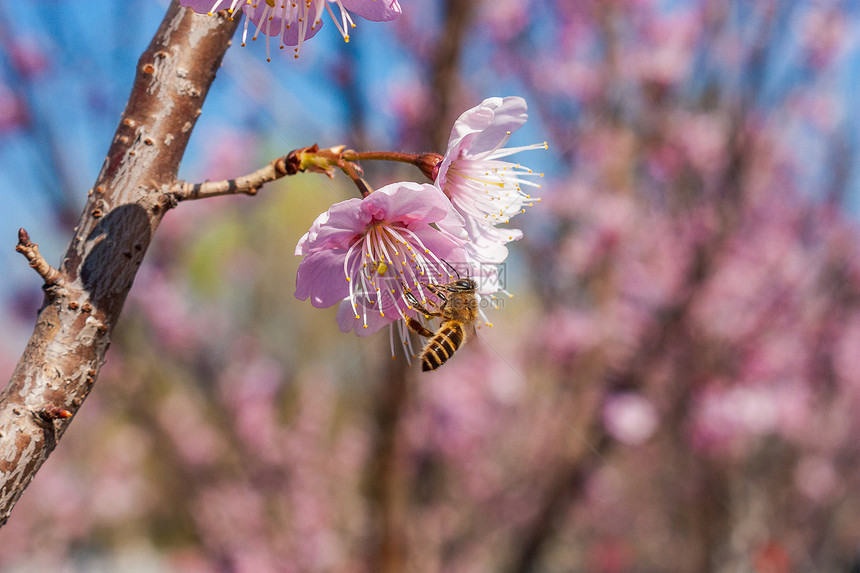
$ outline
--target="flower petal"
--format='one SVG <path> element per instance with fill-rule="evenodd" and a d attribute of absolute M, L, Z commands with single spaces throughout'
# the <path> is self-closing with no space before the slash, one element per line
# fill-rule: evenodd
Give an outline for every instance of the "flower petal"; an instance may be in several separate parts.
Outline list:
<path fill-rule="evenodd" d="M 460 244 L 464 244 L 469 239 L 467 231 L 464 227 L 465 223 L 464 217 L 460 214 L 453 204 L 444 218 L 435 222 L 435 225 L 442 233 L 447 235 Z"/>
<path fill-rule="evenodd" d="M 486 105 L 492 112 L 492 120 L 471 142 L 470 156 L 474 157 L 494 150 L 512 133 L 524 125 L 527 120 L 527 105 L 523 98 L 516 96 L 504 97 L 499 105 L 494 105 L 499 102 L 485 100 Z M 495 101 L 500 98 L 491 98 Z"/>
<path fill-rule="evenodd" d="M 499 266 L 495 265 L 480 264 L 474 271 L 471 277 L 478 285 L 476 291 L 477 295 L 494 295 L 499 292 L 504 288 L 500 280 Z"/>
<path fill-rule="evenodd" d="M 385 221 L 391 223 L 402 223 L 408 227 L 412 224 L 436 222 L 446 217 L 450 208 L 450 203 L 447 197 L 434 185 L 409 182 L 400 182 L 388 185 L 376 190 L 363 200 L 361 209 L 374 220 Z"/>
<path fill-rule="evenodd" d="M 289 46 L 296 46 L 300 44 L 300 35 L 302 28 L 294 22 L 290 22 L 284 27 L 284 31 L 281 37 L 283 44 Z M 314 25 L 304 27 L 304 38 L 301 38 L 302 42 L 311 39 L 323 26 L 323 21 L 321 20 Z M 273 21 L 270 28 L 273 36 L 277 36 L 281 30 L 281 25 L 277 16 Z"/>
<path fill-rule="evenodd" d="M 189 7 L 197 13 L 207 13 L 213 5 L 213 2 L 209 0 L 181 0 L 180 5 L 184 7 Z"/>
<path fill-rule="evenodd" d="M 244 12 L 249 19 L 260 32 L 271 37 L 282 36 L 281 41 L 286 45 L 294 46 L 314 36 L 322 26 L 323 22 L 320 16 L 326 0 L 314 0 L 310 4 L 289 2 L 282 0 L 275 2 L 275 6 L 269 6 L 265 0 L 259 0 L 251 4 L 245 3 Z"/>
<path fill-rule="evenodd" d="M 181 0 L 180 5 L 184 7 L 188 7 L 197 13 L 204 14 L 213 13 L 222 10 L 235 10 L 237 6 L 244 4 L 244 0 Z"/>
<path fill-rule="evenodd" d="M 343 272 L 343 263 L 346 252 L 342 249 L 328 249 L 309 253 L 300 263 L 297 272 L 295 297 L 301 300 L 306 300 L 310 295 L 313 306 L 320 308 L 325 308 L 337 303 L 349 294 L 348 285 Z"/>
<path fill-rule="evenodd" d="M 401 13 L 401 8 L 398 0 L 341 0 L 343 7 L 349 11 L 354 13 L 368 20 L 375 21 L 389 21 L 398 17 Z"/>
<path fill-rule="evenodd" d="M 351 244 L 357 235 L 363 234 L 372 218 L 360 208 L 362 203 L 362 199 L 349 199 L 335 204 L 327 211 L 318 216 L 307 233 L 300 239 L 295 250 L 295 255 L 303 255 L 317 250 L 334 248 L 347 249 Z"/>
<path fill-rule="evenodd" d="M 486 224 L 471 217 L 467 217 L 465 227 L 471 240 L 464 247 L 468 256 L 482 264 L 499 264 L 507 258 L 508 250 L 505 243 L 522 238 L 522 232 L 518 229 L 500 228 Z"/>
<path fill-rule="evenodd" d="M 509 131 L 513 132 L 527 121 L 526 102 L 522 97 L 510 96 L 505 98 L 495 97 L 486 99 L 477 106 L 465 112 L 456 120 L 449 139 L 448 147 L 443 160 L 439 165 L 436 183 L 444 190 L 447 179 L 447 172 L 452 162 L 460 158 L 472 158 L 479 159 L 502 144 Z"/>
<path fill-rule="evenodd" d="M 518 129 L 527 121 L 527 105 L 523 98 L 516 96 L 502 98 L 496 97 L 486 99 L 477 106 L 465 112 L 456 120 L 449 139 L 447 156 L 454 158 L 461 156 L 466 152 L 468 156 L 473 157 L 493 149 L 507 137 L 507 131 L 513 132 Z M 454 146 L 458 147 L 458 154 L 451 153 Z"/>

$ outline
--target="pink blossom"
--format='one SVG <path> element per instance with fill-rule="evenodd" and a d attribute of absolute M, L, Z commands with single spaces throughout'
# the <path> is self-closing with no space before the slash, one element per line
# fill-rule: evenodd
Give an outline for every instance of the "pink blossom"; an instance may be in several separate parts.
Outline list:
<path fill-rule="evenodd" d="M 527 118 L 525 100 L 519 97 L 494 97 L 463 113 L 454 124 L 445 156 L 439 165 L 435 181 L 437 186 L 449 197 L 456 210 L 464 217 L 471 242 L 466 248 L 471 258 L 482 263 L 501 263 L 507 255 L 506 243 L 522 237 L 520 230 L 496 228 L 495 223 L 507 223 L 511 217 L 523 211 L 525 206 L 531 206 L 535 199 L 522 188 L 540 187 L 530 179 L 539 175 L 524 167 L 500 159 L 521 151 L 548 147 L 544 143 L 515 148 L 503 148 L 513 132 L 523 125 Z"/>
<path fill-rule="evenodd" d="M 407 292 L 426 302 L 427 285 L 445 282 L 453 278 L 446 264 L 467 261 L 463 246 L 466 237 L 463 220 L 451 207 L 446 197 L 433 185 L 404 182 L 381 187 L 364 199 L 350 199 L 336 204 L 319 216 L 297 245 L 296 254 L 305 256 L 298 268 L 296 297 L 302 300 L 310 299 L 315 308 L 324 308 L 340 303 L 337 319 L 342 331 L 355 330 L 358 335 L 367 335 L 403 317 L 411 307 Z"/>
<path fill-rule="evenodd" d="M 632 393 L 622 393 L 610 397 L 605 404 L 603 413 L 604 423 L 609 433 L 620 441 L 629 445 L 640 445 L 649 439 L 656 429 L 659 422 L 656 409 L 650 401 L 639 395 Z"/>
<path fill-rule="evenodd" d="M 356 26 L 351 13 L 372 21 L 389 21 L 395 19 L 402 12 L 398 0 L 306 0 L 301 2 L 281 0 L 181 0 L 181 5 L 192 8 L 195 12 L 211 14 L 219 10 L 226 10 L 232 14 L 240 5 L 256 29 L 252 39 L 256 39 L 260 32 L 267 36 L 267 60 L 268 58 L 268 37 L 280 37 L 282 50 L 286 45 L 295 46 L 295 57 L 297 57 L 304 41 L 313 37 L 323 24 L 322 16 L 324 11 L 328 12 L 345 41 L 349 41 L 349 29 Z M 248 22 L 246 19 L 242 46 L 247 38 Z M 339 16 L 331 9 L 331 4 L 336 5 L 340 10 Z"/>

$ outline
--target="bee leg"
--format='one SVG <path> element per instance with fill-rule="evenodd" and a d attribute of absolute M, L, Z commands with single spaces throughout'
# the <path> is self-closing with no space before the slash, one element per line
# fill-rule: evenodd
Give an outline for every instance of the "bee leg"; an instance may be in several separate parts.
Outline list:
<path fill-rule="evenodd" d="M 433 312 L 425 312 L 424 308 L 417 298 L 410 292 L 406 292 L 405 295 L 409 303 L 414 307 L 421 309 L 424 314 L 433 315 Z M 428 300 L 423 301 L 431 306 L 437 307 L 437 304 L 431 300 L 427 299 Z"/>
<path fill-rule="evenodd" d="M 406 290 L 404 294 L 408 302 L 413 305 L 419 304 L 419 300 L 415 297 L 413 293 L 408 290 Z M 405 289 L 405 285 L 403 285 L 404 287 Z"/>
<path fill-rule="evenodd" d="M 407 299 L 414 309 L 428 317 L 442 317 L 441 313 L 434 311 L 429 310 L 425 307 L 410 293 L 406 293 Z"/>
<path fill-rule="evenodd" d="M 425 337 L 430 338 L 435 334 L 426 328 L 417 320 L 411 317 L 406 318 L 406 323 L 409 327 L 420 335 Z"/>
<path fill-rule="evenodd" d="M 417 305 L 413 305 L 414 309 L 423 314 L 427 317 L 434 317 L 439 318 L 443 316 L 441 312 L 433 311 L 427 309 L 418 303 Z"/>
<path fill-rule="evenodd" d="M 447 302 L 447 298 L 444 293 L 444 287 L 438 287 L 432 284 L 426 284 L 425 286 L 437 297 L 444 303 Z"/>

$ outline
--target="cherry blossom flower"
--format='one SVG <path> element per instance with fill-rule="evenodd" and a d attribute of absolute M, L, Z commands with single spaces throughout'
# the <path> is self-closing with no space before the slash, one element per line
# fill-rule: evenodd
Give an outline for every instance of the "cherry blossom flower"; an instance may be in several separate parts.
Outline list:
<path fill-rule="evenodd" d="M 499 159 L 526 149 L 546 148 L 546 143 L 519 148 L 503 149 L 511 134 L 526 121 L 526 103 L 521 97 L 491 98 L 463 114 L 455 123 L 445 157 L 438 156 L 421 169 L 433 177 L 437 186 L 401 182 L 377 190 L 364 199 L 351 199 L 337 204 L 320 216 L 297 245 L 296 254 L 305 257 L 298 269 L 296 296 L 302 300 L 309 299 L 319 309 L 339 304 L 337 319 L 342 331 L 365 335 L 375 332 L 385 325 L 397 323 L 403 341 L 408 341 L 405 321 L 413 296 L 425 303 L 432 294 L 426 285 L 446 282 L 462 271 L 478 283 L 478 300 L 504 291 L 499 266 L 509 254 L 505 243 L 522 238 L 521 230 L 496 227 L 495 223 L 507 220 L 534 202 L 522 187 L 540 187 L 530 179 L 538 173 Z M 480 316 L 490 325 L 481 309 Z"/>
<path fill-rule="evenodd" d="M 466 227 L 471 241 L 468 248 L 471 258 L 483 263 L 501 263 L 507 255 L 506 243 L 521 238 L 521 230 L 494 227 L 498 223 L 505 223 L 539 199 L 533 197 L 523 189 L 540 188 L 532 179 L 542 175 L 520 165 L 500 160 L 521 151 L 547 148 L 547 143 L 543 143 L 513 148 L 504 148 L 512 133 L 527 121 L 526 101 L 519 97 L 492 97 L 462 114 L 454 124 L 445 155 L 438 167 L 435 183 L 450 199 L 455 208 L 466 220 Z"/>
<path fill-rule="evenodd" d="M 248 17 L 245 22 L 242 45 L 246 43 L 249 19 L 257 28 L 252 37 L 254 41 L 261 32 L 267 37 L 267 60 L 270 60 L 268 37 L 280 37 L 282 50 L 286 45 L 295 46 L 295 56 L 297 58 L 304 41 L 313 37 L 323 24 L 322 14 L 326 10 L 345 41 L 349 41 L 349 29 L 356 26 L 351 14 L 355 14 L 371 21 L 389 21 L 398 17 L 401 11 L 398 0 L 181 0 L 181 5 L 192 8 L 195 12 L 211 14 L 219 10 L 226 10 L 231 14 L 241 6 Z M 332 9 L 332 3 L 341 11 L 338 16 Z"/>
<path fill-rule="evenodd" d="M 363 336 L 375 332 L 385 325 L 406 318 L 406 311 L 411 309 L 410 295 L 426 303 L 429 293 L 426 285 L 444 283 L 454 278 L 448 264 L 467 260 L 463 248 L 466 238 L 463 221 L 443 194 L 434 185 L 403 182 L 382 187 L 363 199 L 350 199 L 336 204 L 319 216 L 297 245 L 296 254 L 305 256 L 298 268 L 295 296 L 302 300 L 310 299 L 315 308 L 324 308 L 340 303 L 337 318 L 341 330 Z M 405 323 L 401 321 L 398 326 L 405 341 Z"/>

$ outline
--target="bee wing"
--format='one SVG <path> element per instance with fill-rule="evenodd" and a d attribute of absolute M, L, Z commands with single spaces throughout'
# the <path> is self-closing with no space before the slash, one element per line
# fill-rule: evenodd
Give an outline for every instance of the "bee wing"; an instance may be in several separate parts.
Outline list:
<path fill-rule="evenodd" d="M 475 322 L 470 324 L 466 324 L 464 329 L 465 337 L 465 343 L 473 339 L 477 336 L 477 331 Z"/>

